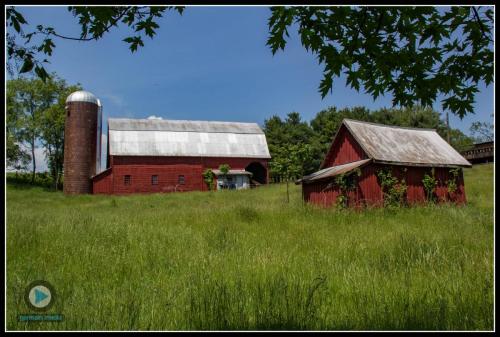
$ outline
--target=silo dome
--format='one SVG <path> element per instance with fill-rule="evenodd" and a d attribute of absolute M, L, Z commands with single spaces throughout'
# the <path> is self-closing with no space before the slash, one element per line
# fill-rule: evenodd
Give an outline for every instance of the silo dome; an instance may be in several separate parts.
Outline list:
<path fill-rule="evenodd" d="M 97 104 L 99 105 L 99 100 L 91 93 L 87 91 L 78 91 L 74 92 L 67 97 L 66 103 L 73 102 L 87 102 Z"/>

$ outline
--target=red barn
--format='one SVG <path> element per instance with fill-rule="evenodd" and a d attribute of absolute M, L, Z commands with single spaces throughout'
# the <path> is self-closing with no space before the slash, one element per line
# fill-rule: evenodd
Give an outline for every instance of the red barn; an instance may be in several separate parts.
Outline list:
<path fill-rule="evenodd" d="M 231 169 L 224 179 L 233 188 L 241 188 L 268 183 L 268 163 L 270 156 L 265 136 L 260 127 L 254 123 L 219 122 L 149 119 L 121 119 L 109 118 L 108 125 L 107 169 L 92 177 L 92 193 L 114 194 L 208 190 L 202 174 L 207 169 L 217 170 L 221 164 L 228 164 Z"/>
<path fill-rule="evenodd" d="M 420 129 L 391 126 L 344 119 L 318 172 L 301 178 L 303 197 L 305 201 L 326 206 L 336 203 L 340 195 L 346 197 L 348 206 L 361 206 L 365 205 L 380 206 L 384 204 L 384 196 L 387 191 L 383 191 L 379 174 L 381 170 L 388 172 L 400 182 L 404 182 L 407 188 L 403 198 L 409 204 L 417 203 L 426 201 L 427 195 L 423 182 L 424 175 L 432 176 L 432 171 L 437 182 L 433 195 L 439 201 L 466 203 L 462 167 L 471 167 L 470 163 L 465 159 L 432 129 Z M 349 178 L 352 187 L 343 193 L 336 178 L 342 174 Z M 456 188 L 448 189 L 452 180 Z"/>

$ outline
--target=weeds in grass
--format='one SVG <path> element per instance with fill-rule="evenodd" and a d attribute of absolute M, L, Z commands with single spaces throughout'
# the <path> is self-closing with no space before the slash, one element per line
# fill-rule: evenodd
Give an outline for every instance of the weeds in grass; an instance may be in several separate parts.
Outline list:
<path fill-rule="evenodd" d="M 41 188 L 25 189 L 9 184 L 7 195 L 7 329 L 15 330 L 283 330 L 491 330 L 493 326 L 493 202 L 492 165 L 483 165 L 464 171 L 468 204 L 460 207 L 445 204 L 387 209 L 368 208 L 362 211 L 327 209 L 302 203 L 300 189 L 292 185 L 290 204 L 283 202 L 287 187 L 278 185 L 244 191 L 204 192 L 125 196 L 88 196 L 66 197 L 61 193 L 46 192 Z M 30 311 L 22 298 L 26 285 L 36 279 L 48 280 L 59 294 L 49 313 L 62 313 L 66 319 L 62 322 L 20 323 L 16 316 Z"/>

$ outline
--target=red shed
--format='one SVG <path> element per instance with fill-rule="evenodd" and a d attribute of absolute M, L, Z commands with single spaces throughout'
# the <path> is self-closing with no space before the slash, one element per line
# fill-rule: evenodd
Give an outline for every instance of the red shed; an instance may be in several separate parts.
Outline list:
<path fill-rule="evenodd" d="M 297 182 L 302 184 L 302 193 L 305 201 L 326 206 L 334 205 L 341 194 L 347 197 L 347 205 L 352 206 L 361 206 L 365 205 L 380 206 L 384 204 L 384 194 L 379 175 L 380 171 L 390 172 L 391 176 L 397 178 L 399 183 L 404 182 L 407 187 L 403 198 L 408 204 L 424 202 L 427 197 L 423 182 L 424 175 L 434 176 L 437 182 L 433 195 L 439 201 L 466 202 L 462 168 L 472 166 L 433 129 L 421 129 L 392 126 L 344 119 L 318 172 L 304 177 Z M 343 193 L 336 179 L 341 173 L 349 178 L 352 187 Z M 457 189 L 449 188 L 449 181 L 453 181 Z"/>
<path fill-rule="evenodd" d="M 108 125 L 107 169 L 92 177 L 93 193 L 115 194 L 207 190 L 202 174 L 207 169 L 217 170 L 221 164 L 227 164 L 232 168 L 226 178 L 230 180 L 239 176 L 244 177 L 251 185 L 268 184 L 268 163 L 270 156 L 265 136 L 260 127 L 255 123 L 171 120 L 153 119 L 125 119 L 109 118 Z"/>

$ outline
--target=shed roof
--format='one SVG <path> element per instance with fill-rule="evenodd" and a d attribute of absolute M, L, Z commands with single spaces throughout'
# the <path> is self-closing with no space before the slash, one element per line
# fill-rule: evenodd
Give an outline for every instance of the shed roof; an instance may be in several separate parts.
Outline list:
<path fill-rule="evenodd" d="M 270 158 L 269 152 L 265 135 L 257 123 L 222 122 L 175 120 L 139 119 L 111 118 L 108 120 L 109 130 L 109 149 L 110 155 L 119 156 L 188 156 L 221 157 L 264 158 Z"/>
<path fill-rule="evenodd" d="M 227 175 L 248 175 L 252 176 L 253 175 L 252 172 L 247 171 L 243 169 L 244 170 L 234 170 L 232 169 L 228 171 Z M 219 170 L 219 169 L 215 169 L 211 171 L 217 176 L 223 175 L 222 171 Z"/>
<path fill-rule="evenodd" d="M 345 173 L 346 173 L 364 165 L 371 161 L 371 159 L 366 159 L 344 164 L 326 168 L 313 173 L 309 175 L 303 177 L 303 178 L 296 181 L 297 184 L 302 182 L 305 183 L 331 177 Z"/>
<path fill-rule="evenodd" d="M 464 158 L 433 129 L 422 129 L 393 126 L 357 121 L 344 118 L 343 123 L 366 153 L 374 162 L 387 163 L 399 165 L 424 166 L 432 166 L 441 167 L 456 166 L 469 167 L 472 165 Z"/>

